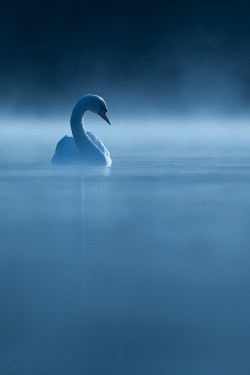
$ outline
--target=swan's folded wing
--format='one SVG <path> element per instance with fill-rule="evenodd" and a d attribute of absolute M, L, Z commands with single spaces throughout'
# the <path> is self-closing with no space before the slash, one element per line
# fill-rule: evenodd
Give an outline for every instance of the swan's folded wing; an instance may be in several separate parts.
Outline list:
<path fill-rule="evenodd" d="M 95 145 L 105 154 L 103 155 L 109 156 L 110 154 L 110 153 L 105 146 L 101 140 L 92 133 L 88 131 L 87 130 L 87 134 L 93 143 L 95 143 Z"/>

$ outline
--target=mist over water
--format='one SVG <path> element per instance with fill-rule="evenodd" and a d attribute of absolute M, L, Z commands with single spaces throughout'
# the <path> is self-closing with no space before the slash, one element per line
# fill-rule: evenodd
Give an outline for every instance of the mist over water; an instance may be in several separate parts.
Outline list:
<path fill-rule="evenodd" d="M 31 374 L 160 374 L 228 374 L 243 373 L 248 369 L 249 345 L 249 246 L 250 238 L 248 226 L 250 211 L 250 130 L 247 119 L 180 119 L 172 118 L 144 121 L 114 118 L 110 128 L 90 114 L 86 120 L 87 128 L 99 136 L 111 152 L 113 163 L 112 168 L 53 168 L 50 163 L 57 141 L 66 134 L 70 135 L 69 120 L 32 118 L 28 119 L 2 119 L 4 126 L 0 141 L 1 246 L 0 279 L 2 301 L 1 314 L 1 373 L 14 375 Z"/>

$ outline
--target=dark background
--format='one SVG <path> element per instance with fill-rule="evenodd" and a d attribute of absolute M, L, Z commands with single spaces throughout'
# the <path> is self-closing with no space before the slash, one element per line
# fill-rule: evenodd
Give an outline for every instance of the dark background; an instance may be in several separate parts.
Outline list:
<path fill-rule="evenodd" d="M 248 114 L 250 106 L 250 6 L 248 1 L 144 1 L 140 0 L 84 1 L 61 1 L 14 1 L 1 5 L 0 40 L 1 59 L 0 83 L 0 96 L 2 111 L 40 113 L 57 113 L 69 110 L 78 97 L 88 92 L 102 95 L 112 106 L 113 113 L 118 111 L 150 114 L 186 114 L 195 113 L 233 115 Z"/>

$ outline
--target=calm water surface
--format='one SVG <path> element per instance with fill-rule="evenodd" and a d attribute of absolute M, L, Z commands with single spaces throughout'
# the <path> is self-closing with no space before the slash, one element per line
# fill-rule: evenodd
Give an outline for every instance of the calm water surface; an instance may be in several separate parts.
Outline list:
<path fill-rule="evenodd" d="M 164 152 L 164 144 L 157 143 L 151 148 L 139 146 L 127 154 L 114 147 L 112 168 L 96 168 L 83 170 L 79 168 L 51 168 L 49 161 L 54 145 L 43 144 L 26 151 L 19 143 L 18 150 L 10 141 L 2 144 L 0 172 L 1 237 L 0 272 L 1 306 L 0 373 L 6 375 L 69 374 L 80 375 L 123 375 L 127 374 L 144 375 L 249 374 L 250 330 L 250 272 L 250 152 L 237 142 L 239 152 L 230 151 L 231 143 L 214 149 L 211 141 L 209 153 L 202 148 L 194 154 L 180 145 L 176 152 Z"/>

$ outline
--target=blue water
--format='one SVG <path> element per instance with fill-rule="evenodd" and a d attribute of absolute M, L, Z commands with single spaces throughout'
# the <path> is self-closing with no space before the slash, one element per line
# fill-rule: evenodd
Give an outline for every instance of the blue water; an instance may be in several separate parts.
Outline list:
<path fill-rule="evenodd" d="M 52 168 L 49 163 L 55 143 L 47 139 L 31 141 L 32 147 L 24 147 L 29 141 L 25 136 L 22 140 L 9 136 L 1 141 L 0 185 L 1 218 L 0 223 L 1 250 L 0 255 L 0 290 L 1 299 L 0 322 L 0 373 L 6 375 L 52 374 L 117 375 L 166 375 L 247 374 L 250 370 L 249 360 L 250 340 L 250 272 L 250 149 L 249 136 L 222 138 L 201 136 L 200 140 L 189 136 L 188 141 L 176 141 L 181 132 L 172 137 L 169 132 L 168 143 L 156 136 L 152 146 L 146 138 L 131 144 L 132 134 L 124 147 L 110 143 L 113 148 L 113 166 L 109 168 Z"/>

